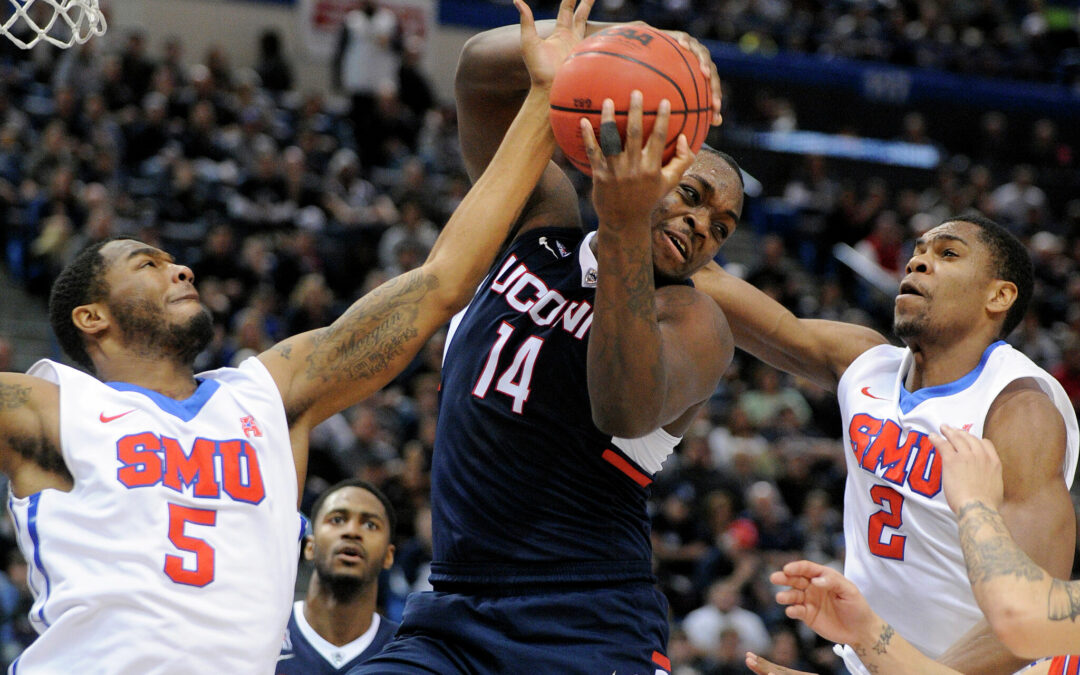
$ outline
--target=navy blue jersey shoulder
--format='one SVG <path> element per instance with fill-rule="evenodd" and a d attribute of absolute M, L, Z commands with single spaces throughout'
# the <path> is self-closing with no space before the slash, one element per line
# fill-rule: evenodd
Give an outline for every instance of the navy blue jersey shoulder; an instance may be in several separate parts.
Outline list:
<path fill-rule="evenodd" d="M 370 659 L 380 652 L 386 644 L 392 640 L 399 624 L 380 615 L 380 624 L 370 645 L 362 652 L 352 659 L 336 666 L 327 661 L 304 636 L 296 622 L 296 608 L 295 605 L 288 622 L 283 647 L 275 671 L 275 675 L 340 675 Z"/>
<path fill-rule="evenodd" d="M 440 410 L 432 472 L 434 557 L 431 580 L 437 590 L 453 584 L 511 585 L 609 582 L 651 579 L 649 525 L 646 513 L 646 490 L 611 463 L 611 438 L 598 430 L 592 422 L 586 375 L 588 335 L 592 320 L 596 274 L 594 257 L 586 251 L 582 265 L 582 232 L 545 227 L 525 234 L 509 247 L 451 332 L 443 367 Z"/>

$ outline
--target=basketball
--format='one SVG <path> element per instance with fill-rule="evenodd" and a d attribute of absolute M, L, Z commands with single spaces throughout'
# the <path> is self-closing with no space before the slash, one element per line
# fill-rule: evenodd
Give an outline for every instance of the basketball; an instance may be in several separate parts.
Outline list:
<path fill-rule="evenodd" d="M 550 96 L 550 118 L 556 140 L 569 162 L 589 176 L 591 169 L 584 146 L 579 121 L 582 117 L 589 118 L 595 134 L 599 135 L 602 101 L 610 97 L 615 105 L 615 119 L 620 135 L 624 140 L 631 92 L 636 89 L 643 94 L 643 131 L 645 140 L 650 136 L 660 101 L 666 98 L 672 104 L 664 156 L 665 163 L 675 154 L 678 135 L 685 133 L 692 151 L 698 152 L 710 128 L 711 81 L 701 70 L 698 58 L 667 34 L 646 26 L 620 25 L 605 29 L 581 41 L 556 73 Z"/>

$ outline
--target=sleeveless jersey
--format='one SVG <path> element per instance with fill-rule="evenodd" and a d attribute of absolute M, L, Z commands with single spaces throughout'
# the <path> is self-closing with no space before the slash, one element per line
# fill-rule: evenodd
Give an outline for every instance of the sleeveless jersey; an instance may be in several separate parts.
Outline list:
<path fill-rule="evenodd" d="M 647 485 L 678 440 L 660 429 L 639 440 L 622 441 L 600 432 L 592 422 L 586 373 L 586 357 L 597 275 L 595 258 L 580 231 L 545 227 L 525 234 L 510 246 L 465 311 L 452 322 L 443 365 L 440 408 L 432 470 L 433 559 L 430 580 L 437 591 L 449 584 L 535 585 L 651 580 L 649 522 L 646 512 Z"/>
<path fill-rule="evenodd" d="M 987 412 L 1001 390 L 1019 378 L 1033 378 L 1059 409 L 1067 429 L 1067 451 L 1062 469 L 1069 485 L 1076 469 L 1079 438 L 1075 411 L 1057 380 L 1001 340 L 987 347 L 976 368 L 955 382 L 908 392 L 903 383 L 914 361 L 910 350 L 886 345 L 875 347 L 856 358 L 840 379 L 838 395 L 844 422 L 844 445 L 848 474 L 845 491 L 844 526 L 846 542 L 845 573 L 862 591 L 874 609 L 922 652 L 935 659 L 982 618 L 968 580 L 955 517 L 949 507 L 942 489 L 940 460 L 927 436 L 945 423 L 982 437 Z"/>
<path fill-rule="evenodd" d="M 321 637 L 307 622 L 303 615 L 304 600 L 294 602 L 274 675 L 335 675 L 348 672 L 352 668 L 361 664 L 380 652 L 387 642 L 391 641 L 399 624 L 375 613 L 369 630 L 348 644 L 338 647 Z"/>
<path fill-rule="evenodd" d="M 272 673 L 291 605 L 302 524 L 297 512 L 297 481 L 284 409 L 275 383 L 260 361 L 251 357 L 240 366 L 200 374 L 196 393 L 181 402 L 127 383 L 105 383 L 75 369 L 44 359 L 28 372 L 60 386 L 60 449 L 75 484 L 70 492 L 47 489 L 24 498 L 9 499 L 35 599 L 29 617 L 40 635 L 9 669 L 11 674 L 121 674 L 153 675 L 203 673 Z"/>

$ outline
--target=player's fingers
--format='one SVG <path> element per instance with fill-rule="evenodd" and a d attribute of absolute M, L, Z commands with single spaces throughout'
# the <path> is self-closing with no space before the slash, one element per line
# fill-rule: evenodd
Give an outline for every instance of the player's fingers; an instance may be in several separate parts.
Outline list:
<path fill-rule="evenodd" d="M 584 37 L 587 26 L 587 20 L 595 0 L 582 0 L 575 11 L 573 17 L 573 31 L 579 37 Z"/>
<path fill-rule="evenodd" d="M 605 99 L 602 104 L 601 115 L 601 122 L 599 132 L 599 147 L 605 157 L 618 156 L 622 151 L 622 143 L 618 129 L 617 124 L 614 119 L 614 102 L 610 99 Z"/>
<path fill-rule="evenodd" d="M 817 563 L 807 560 L 799 560 L 791 562 L 785 564 L 783 568 L 784 573 L 793 576 L 797 576 L 809 578 L 822 575 L 827 568 Z"/>
<path fill-rule="evenodd" d="M 779 675 L 774 669 L 774 665 L 769 662 L 765 659 L 751 652 L 747 652 L 745 659 L 745 664 L 750 670 L 758 675 Z"/>
<path fill-rule="evenodd" d="M 947 462 L 955 460 L 956 449 L 950 441 L 946 437 L 941 434 L 932 432 L 928 436 L 942 460 Z"/>
<path fill-rule="evenodd" d="M 787 590 L 778 591 L 775 595 L 775 599 L 778 604 L 785 605 L 793 605 L 805 603 L 805 594 L 803 590 L 789 589 Z"/>
<path fill-rule="evenodd" d="M 575 9 L 574 11 L 575 0 L 561 0 L 556 19 L 556 24 L 561 27 L 570 28 L 573 24 Z"/>
<path fill-rule="evenodd" d="M 689 142 L 684 134 L 680 134 L 676 142 L 676 154 L 663 169 L 663 173 L 666 184 L 671 188 L 675 187 L 692 164 L 695 158 L 695 154 L 689 149 Z"/>
<path fill-rule="evenodd" d="M 523 0 L 514 0 L 514 5 L 518 10 L 520 17 L 520 21 L 521 41 L 523 46 L 527 47 L 539 41 L 534 18 L 530 8 Z"/>
<path fill-rule="evenodd" d="M 584 148 L 591 167 L 593 171 L 594 176 L 607 168 L 607 160 L 598 143 L 591 124 L 587 118 L 580 119 L 580 126 Z"/>
<path fill-rule="evenodd" d="M 626 140 L 625 150 L 630 158 L 637 159 L 640 155 L 643 145 L 643 95 L 638 89 L 631 92 L 630 101 L 627 117 Z"/>
<path fill-rule="evenodd" d="M 670 102 L 666 99 L 662 99 L 658 105 L 656 117 L 653 128 L 645 145 L 645 152 L 649 161 L 658 161 L 662 157 L 667 135 L 668 128 L 670 120 Z"/>

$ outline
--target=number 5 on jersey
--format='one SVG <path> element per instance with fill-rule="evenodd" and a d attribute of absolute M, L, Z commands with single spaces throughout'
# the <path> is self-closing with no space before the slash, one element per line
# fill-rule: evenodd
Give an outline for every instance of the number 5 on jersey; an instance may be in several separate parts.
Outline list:
<path fill-rule="evenodd" d="M 169 503 L 169 527 L 168 538 L 177 549 L 195 554 L 194 559 L 194 569 L 186 569 L 184 557 L 170 554 L 165 555 L 164 571 L 167 576 L 176 583 L 200 587 L 204 587 L 214 580 L 215 570 L 215 550 L 205 540 L 185 534 L 185 525 L 215 526 L 217 512 L 213 510 L 191 508 L 173 503 Z"/>
<path fill-rule="evenodd" d="M 524 405 L 530 395 L 530 385 L 536 360 L 544 343 L 543 339 L 537 336 L 530 336 L 519 346 L 508 367 L 498 375 L 502 353 L 515 329 L 512 325 L 502 321 L 497 330 L 498 336 L 485 361 L 484 367 L 472 391 L 473 395 L 479 398 L 485 398 L 493 381 L 495 381 L 495 390 L 510 397 L 512 401 L 513 413 L 522 414 Z"/>

